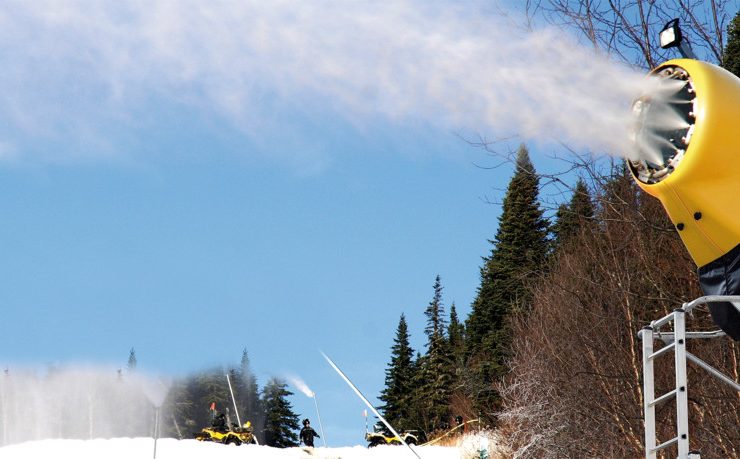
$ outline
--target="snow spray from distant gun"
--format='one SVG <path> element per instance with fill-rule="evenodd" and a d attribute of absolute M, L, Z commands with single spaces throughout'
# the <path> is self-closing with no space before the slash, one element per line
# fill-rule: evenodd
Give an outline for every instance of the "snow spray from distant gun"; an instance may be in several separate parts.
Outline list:
<path fill-rule="evenodd" d="M 156 459 L 157 455 L 157 444 L 160 433 L 161 409 L 162 406 L 169 390 L 169 384 L 165 384 L 161 379 L 158 379 L 142 385 L 142 389 L 148 400 L 154 405 L 155 411 L 155 416 L 153 438 L 154 436 L 153 455 L 153 459 Z"/>
<path fill-rule="evenodd" d="M 0 441 L 5 445 L 52 438 L 71 439 L 82 439 L 128 437 L 158 437 L 156 412 L 163 402 L 168 391 L 168 383 L 138 374 L 122 373 L 113 368 L 87 367 L 70 367 L 48 371 L 10 368 L 0 376 Z"/>
<path fill-rule="evenodd" d="M 332 367 L 342 378 L 358 396 L 366 405 L 400 441 L 402 443 L 418 458 L 421 459 L 417 452 L 408 444 L 407 444 L 403 438 L 377 410 L 351 381 L 326 354 L 322 352 L 323 356 Z"/>
<path fill-rule="evenodd" d="M 323 429 L 323 425 L 321 419 L 320 413 L 315 392 L 311 390 L 305 382 L 299 378 L 295 376 L 289 376 L 288 378 L 295 387 L 308 397 L 313 399 L 315 404 L 321 435 L 322 441 L 325 448 L 327 445 Z"/>

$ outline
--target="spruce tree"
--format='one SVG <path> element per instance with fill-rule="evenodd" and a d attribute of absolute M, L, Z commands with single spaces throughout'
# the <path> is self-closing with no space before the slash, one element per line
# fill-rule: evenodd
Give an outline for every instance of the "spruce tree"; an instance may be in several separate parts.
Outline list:
<path fill-rule="evenodd" d="M 724 51 L 722 66 L 740 78 L 740 11 L 739 11 L 728 26 L 727 42 Z"/>
<path fill-rule="evenodd" d="M 273 378 L 268 381 L 263 390 L 262 404 L 265 411 L 265 423 L 263 433 L 265 445 L 282 448 L 298 446 L 298 437 L 295 431 L 299 429 L 299 417 L 293 412 L 292 407 L 287 397 L 294 394 L 287 390 L 287 384 L 277 378 Z"/>
<path fill-rule="evenodd" d="M 132 372 L 136 370 L 137 362 L 136 354 L 135 353 L 135 349 L 132 347 L 130 350 L 130 352 L 127 364 L 127 371 Z"/>
<path fill-rule="evenodd" d="M 215 413 L 210 408 L 215 405 L 216 412 L 232 415 L 230 407 L 232 406 L 228 385 L 225 375 L 225 370 L 222 366 L 198 373 L 189 379 L 187 385 L 187 390 L 190 395 L 194 406 L 193 413 L 196 425 L 201 426 L 209 426 Z"/>
<path fill-rule="evenodd" d="M 398 325 L 394 344 L 391 348 L 391 361 L 386 369 L 385 386 L 379 398 L 384 404 L 381 408 L 383 415 L 390 424 L 399 429 L 409 429 L 413 427 L 412 414 L 414 370 L 413 356 L 414 352 L 409 343 L 409 335 L 407 322 L 404 314 L 402 314 Z"/>
<path fill-rule="evenodd" d="M 578 233 L 580 229 L 589 224 L 593 221 L 594 213 L 594 206 L 588 189 L 583 180 L 579 179 L 576 184 L 570 202 L 559 207 L 556 214 L 556 221 L 553 226 L 552 231 L 555 237 L 555 246 L 560 247 Z"/>
<path fill-rule="evenodd" d="M 163 424 L 165 434 L 178 437 L 191 434 L 191 430 L 210 426 L 215 412 L 211 411 L 212 404 L 216 411 L 227 414 L 231 423 L 237 423 L 236 413 L 232 413 L 233 403 L 223 367 L 209 369 L 174 382 L 165 402 L 167 412 L 172 418 L 172 422 Z M 239 367 L 227 368 L 242 423 L 250 421 L 258 440 L 262 443 L 262 429 L 264 417 L 259 400 L 259 391 L 256 380 L 249 367 L 249 359 L 244 348 Z"/>
<path fill-rule="evenodd" d="M 425 311 L 425 315 L 427 318 L 427 324 L 425 328 L 425 332 L 428 338 L 435 336 L 444 336 L 444 329 L 446 325 L 446 321 L 444 315 L 444 306 L 442 302 L 442 290 L 441 279 L 439 275 L 437 275 L 433 286 L 434 292 L 433 297 Z"/>
<path fill-rule="evenodd" d="M 241 412 L 242 422 L 251 421 L 255 432 L 261 431 L 264 418 L 264 414 L 261 407 L 259 396 L 259 390 L 256 378 L 251 369 L 249 357 L 246 348 L 244 348 L 236 381 L 239 388 L 239 393 L 238 398 Z M 261 441 L 263 439 L 257 438 Z"/>
<path fill-rule="evenodd" d="M 464 355 L 464 326 L 459 320 L 456 309 L 455 303 L 453 302 L 450 308 L 450 317 L 447 329 L 447 333 L 449 345 L 453 357 L 455 368 L 462 366 Z"/>
<path fill-rule="evenodd" d="M 442 300 L 442 287 L 439 274 L 435 280 L 433 297 L 425 311 L 427 318 L 427 324 L 425 330 L 427 337 L 427 352 L 420 363 L 420 384 L 416 392 L 416 407 L 419 411 L 423 430 L 429 432 L 446 427 L 449 423 L 449 405 L 454 375 L 452 354 L 446 335 L 446 321 L 444 315 L 444 306 Z"/>
<path fill-rule="evenodd" d="M 501 398 L 492 385 L 495 381 L 499 381 L 507 371 L 507 363 L 510 356 L 511 335 L 509 329 L 511 313 L 519 308 L 526 309 L 529 296 L 524 286 L 543 269 L 548 253 L 548 225 L 538 201 L 539 180 L 526 148 L 523 144 L 517 152 L 515 173 L 509 184 L 503 202 L 503 209 L 491 252 L 481 269 L 481 282 L 469 316 L 466 322 L 466 351 L 467 367 L 473 372 L 468 388 L 481 415 L 492 419 L 492 413 L 497 410 Z"/>
<path fill-rule="evenodd" d="M 164 402 L 165 412 L 169 414 L 172 418 L 172 422 L 162 422 L 163 436 L 167 436 L 182 439 L 191 438 L 192 433 L 191 430 L 196 427 L 195 418 L 195 406 L 188 388 L 187 380 L 183 379 L 179 379 L 174 381 Z M 198 429 L 206 426 L 197 426 Z"/>

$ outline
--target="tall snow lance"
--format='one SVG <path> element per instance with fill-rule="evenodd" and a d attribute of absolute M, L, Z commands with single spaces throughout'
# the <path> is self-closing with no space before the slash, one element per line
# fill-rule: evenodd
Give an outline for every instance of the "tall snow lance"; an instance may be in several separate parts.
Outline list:
<path fill-rule="evenodd" d="M 419 459 L 421 459 L 417 452 L 416 452 L 390 424 L 375 408 L 368 400 L 343 372 L 338 367 L 327 355 L 322 352 L 322 354 L 327 361 L 332 367 L 342 378 L 365 404 L 398 439 L 402 443 Z"/>
<path fill-rule="evenodd" d="M 740 122 L 740 79 L 727 70 L 699 60 L 683 58 L 667 61 L 650 72 L 657 84 L 634 101 L 633 155 L 628 163 L 634 179 L 644 191 L 660 200 L 683 242 L 697 266 L 700 284 L 705 295 L 740 295 L 740 172 L 740 135 L 736 132 Z M 709 304 L 713 320 L 728 336 L 740 341 L 740 305 L 725 302 Z M 680 31 L 669 23 L 660 38 L 664 47 L 680 46 Z"/>
<path fill-rule="evenodd" d="M 317 416 L 321 433 L 322 442 L 325 448 L 327 445 L 323 429 L 323 425 L 321 419 L 320 413 L 315 392 L 313 392 L 313 398 L 315 405 L 317 413 Z"/>
<path fill-rule="evenodd" d="M 323 426 L 316 396 L 316 393 L 312 390 L 309 387 L 300 377 L 292 375 L 286 376 L 296 388 L 305 395 L 310 398 L 313 398 L 316 409 L 317 415 L 320 431 L 320 437 L 325 447 L 328 446 L 324 435 Z"/>
<path fill-rule="evenodd" d="M 153 459 L 156 459 L 157 455 L 157 443 L 159 435 L 160 412 L 160 406 L 155 406 L 155 415 L 154 436 Z"/>
<path fill-rule="evenodd" d="M 232 386 L 228 372 L 227 371 L 226 376 L 226 377 L 233 404 L 235 412 L 235 414 L 237 418 L 238 425 L 241 429 L 242 425 L 240 418 L 237 405 L 234 394 Z"/>

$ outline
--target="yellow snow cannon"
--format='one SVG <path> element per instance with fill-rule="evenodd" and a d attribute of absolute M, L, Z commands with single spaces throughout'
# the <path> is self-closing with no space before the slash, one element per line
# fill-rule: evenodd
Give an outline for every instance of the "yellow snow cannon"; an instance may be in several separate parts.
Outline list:
<path fill-rule="evenodd" d="M 665 62 L 650 72 L 654 85 L 634 102 L 633 150 L 628 163 L 635 180 L 644 191 L 660 200 L 688 251 L 698 267 L 701 286 L 706 295 L 740 295 L 740 131 L 740 78 L 717 66 L 694 59 L 676 59 Z M 731 303 L 717 303 L 709 305 L 716 324 L 735 340 L 740 340 L 740 314 Z"/>

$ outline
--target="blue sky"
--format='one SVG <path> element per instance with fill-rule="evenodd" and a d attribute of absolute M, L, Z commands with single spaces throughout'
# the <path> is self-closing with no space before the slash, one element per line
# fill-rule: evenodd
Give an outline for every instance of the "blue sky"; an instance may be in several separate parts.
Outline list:
<path fill-rule="evenodd" d="M 481 258 L 489 253 L 500 209 L 485 200 L 500 201 L 511 170 L 479 168 L 499 163 L 459 137 L 512 135 L 538 140 L 533 159 L 540 171 L 558 167 L 541 154 L 555 135 L 579 146 L 610 147 L 623 121 L 622 107 L 637 84 L 633 73 L 591 56 L 557 33 L 525 34 L 484 4 L 421 3 L 409 0 L 373 7 L 368 3 L 213 2 L 9 2 L 0 15 L 1 62 L 5 71 L 0 80 L 0 206 L 1 288 L 0 363 L 5 366 L 86 363 L 123 366 L 133 346 L 142 371 L 173 377 L 219 364 L 236 364 L 246 346 L 261 385 L 271 376 L 299 376 L 317 393 L 329 443 L 338 445 L 362 443 L 362 405 L 320 356 L 323 349 L 372 398 L 379 393 L 400 313 L 407 314 L 414 348 L 423 348 L 423 311 L 431 298 L 435 275 L 441 275 L 447 309 L 453 301 L 464 320 L 478 284 Z M 314 418 L 313 402 L 299 393 L 292 399 L 297 412 Z M 533 61 L 552 71 L 532 72 Z M 518 146 L 517 138 L 501 148 Z"/>
<path fill-rule="evenodd" d="M 299 375 L 319 396 L 329 437 L 332 423 L 343 426 L 351 413 L 359 417 L 362 407 L 320 356 L 320 349 L 332 356 L 370 396 L 382 389 L 383 373 L 400 313 L 408 315 L 415 347 L 423 346 L 423 310 L 431 298 L 434 276 L 442 275 L 447 308 L 454 300 L 462 317 L 466 316 L 477 285 L 480 259 L 489 250 L 499 209 L 483 199 L 501 197 L 496 187 L 505 187 L 509 170 L 481 170 L 472 163 L 489 164 L 487 157 L 447 131 L 421 131 L 428 149 L 422 157 L 404 150 L 409 134 L 388 128 L 362 134 L 346 130 L 335 146 L 343 152 L 322 173 L 303 176 L 285 165 L 246 158 L 226 147 L 195 158 L 170 157 L 132 162 L 99 160 L 56 164 L 11 164 L 0 168 L 0 212 L 4 217 L 0 233 L 3 249 L 0 271 L 5 286 L 0 292 L 4 318 L 0 332 L 0 361 L 8 365 L 32 363 L 38 365 L 84 362 L 124 365 L 132 345 L 144 372 L 180 375 L 216 364 L 236 364 L 245 346 L 262 384 L 269 375 Z M 299 393 L 294 402 L 298 412 L 312 414 L 313 406 Z M 198 142 L 219 141 L 205 132 Z"/>

